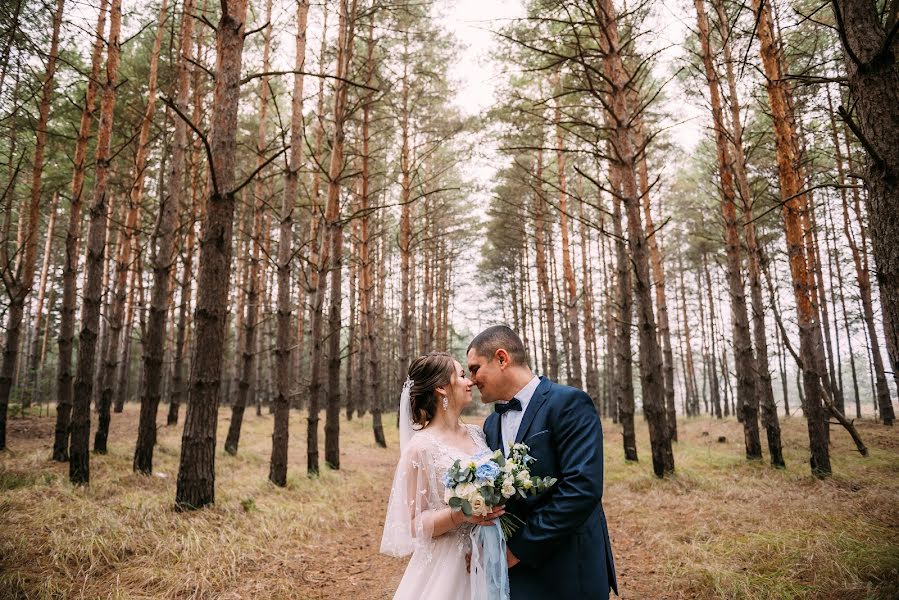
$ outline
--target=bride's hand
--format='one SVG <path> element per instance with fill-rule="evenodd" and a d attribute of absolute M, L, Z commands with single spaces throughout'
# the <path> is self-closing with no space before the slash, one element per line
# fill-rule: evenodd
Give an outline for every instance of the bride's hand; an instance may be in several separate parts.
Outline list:
<path fill-rule="evenodd" d="M 491 526 L 495 524 L 495 520 L 502 516 L 505 512 L 504 507 L 499 506 L 495 508 L 492 512 L 482 516 L 474 515 L 467 517 L 459 510 L 459 514 L 463 518 L 457 524 L 468 523 L 481 526 Z M 454 519 L 456 518 L 454 514 Z"/>

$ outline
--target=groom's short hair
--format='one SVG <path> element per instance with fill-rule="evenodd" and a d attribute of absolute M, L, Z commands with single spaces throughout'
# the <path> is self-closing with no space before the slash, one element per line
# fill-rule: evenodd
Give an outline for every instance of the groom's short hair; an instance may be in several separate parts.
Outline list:
<path fill-rule="evenodd" d="M 497 350 L 501 348 L 507 351 L 514 364 L 527 366 L 527 356 L 525 347 L 521 339 L 516 332 L 506 325 L 496 325 L 486 329 L 476 336 L 469 345 L 467 352 L 474 349 L 478 355 L 491 359 L 493 358 Z"/>

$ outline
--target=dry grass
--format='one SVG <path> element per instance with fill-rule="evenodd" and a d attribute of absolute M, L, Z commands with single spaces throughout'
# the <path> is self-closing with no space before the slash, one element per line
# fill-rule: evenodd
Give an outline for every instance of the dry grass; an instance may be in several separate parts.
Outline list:
<path fill-rule="evenodd" d="M 0 598 L 391 598 L 405 562 L 377 554 L 384 506 L 396 456 L 396 430 L 387 416 L 389 449 L 378 449 L 372 441 L 369 418 L 342 423 L 342 470 L 305 478 L 305 418 L 292 414 L 289 484 L 284 490 L 267 483 L 272 417 L 247 414 L 238 456 L 217 455 L 217 504 L 212 508 L 185 514 L 172 510 L 181 428 L 161 428 L 153 478 L 131 474 L 131 456 L 136 435 L 137 407 L 129 406 L 123 415 L 114 415 L 110 455 L 92 457 L 92 485 L 73 489 L 67 482 L 67 466 L 49 462 L 53 418 L 33 418 L 10 421 L 10 450 L 0 455 Z M 742 457 L 742 430 L 737 422 L 700 419 L 682 422 L 676 452 L 677 476 L 661 482 L 651 475 L 645 429 L 637 440 L 643 463 L 625 464 L 616 426 L 606 422 L 606 509 L 624 598 L 894 598 L 899 592 L 899 434 L 872 423 L 859 424 L 872 456 L 860 458 L 843 431 L 832 430 L 834 477 L 821 482 L 808 475 L 805 422 L 795 418 L 784 423 L 787 470 L 774 470 L 765 463 L 747 463 Z M 218 440 L 223 441 L 230 412 L 223 409 Z"/>

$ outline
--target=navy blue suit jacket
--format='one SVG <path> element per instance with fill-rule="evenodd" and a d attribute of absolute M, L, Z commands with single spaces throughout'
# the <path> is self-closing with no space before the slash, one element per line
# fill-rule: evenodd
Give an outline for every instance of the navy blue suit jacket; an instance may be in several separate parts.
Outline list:
<path fill-rule="evenodd" d="M 509 549 L 521 562 L 509 570 L 512 600 L 551 599 L 555 600 L 608 599 L 610 589 L 618 592 L 609 536 L 601 501 L 603 486 L 603 454 L 601 425 L 592 399 L 582 390 L 560 385 L 542 376 L 541 380 L 526 408 L 515 441 L 527 444 L 535 461 L 529 468 L 533 475 L 559 479 L 555 485 L 539 495 L 510 502 L 506 509 L 526 522 L 508 541 Z M 484 430 L 489 447 L 495 450 L 503 447 L 499 415 L 493 412 L 484 423 Z"/>

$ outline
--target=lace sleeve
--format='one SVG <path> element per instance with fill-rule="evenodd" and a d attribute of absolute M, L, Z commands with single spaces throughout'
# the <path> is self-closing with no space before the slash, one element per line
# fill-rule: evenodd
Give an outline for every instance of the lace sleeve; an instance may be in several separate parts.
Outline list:
<path fill-rule="evenodd" d="M 432 538 L 434 510 L 446 507 L 437 495 L 437 482 L 427 447 L 420 443 L 420 439 L 416 439 L 403 452 L 398 463 L 391 490 L 380 549 L 381 553 L 396 556 L 405 556 L 412 553 L 417 547 Z"/>

